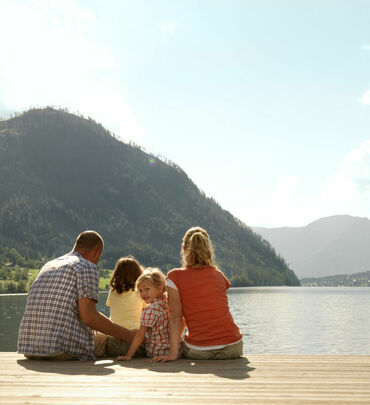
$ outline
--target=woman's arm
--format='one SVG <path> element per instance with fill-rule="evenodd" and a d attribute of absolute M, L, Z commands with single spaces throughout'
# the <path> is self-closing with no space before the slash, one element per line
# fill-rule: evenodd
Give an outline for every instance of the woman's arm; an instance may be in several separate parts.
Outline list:
<path fill-rule="evenodd" d="M 126 355 L 124 356 L 119 356 L 115 359 L 117 360 L 131 360 L 134 355 L 144 340 L 147 329 L 147 327 L 145 326 L 140 326 L 140 328 L 136 333 L 128 351 Z"/>
<path fill-rule="evenodd" d="M 173 288 L 168 287 L 168 296 L 170 311 L 169 325 L 170 345 L 170 352 L 168 355 L 156 356 L 150 361 L 155 362 L 162 362 L 176 360 L 178 356 L 179 347 L 185 327 L 185 324 L 183 320 L 182 306 L 179 292 Z"/>

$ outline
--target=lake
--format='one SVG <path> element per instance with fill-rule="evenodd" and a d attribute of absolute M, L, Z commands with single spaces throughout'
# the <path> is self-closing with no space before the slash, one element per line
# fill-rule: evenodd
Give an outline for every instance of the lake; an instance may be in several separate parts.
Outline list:
<path fill-rule="evenodd" d="M 302 287 L 253 287 L 251 288 L 231 288 L 228 293 L 230 307 L 234 318 L 243 333 L 244 345 L 244 353 L 254 354 L 370 354 L 370 288 L 324 288 Z M 26 295 L 0 295 L 0 351 L 16 351 L 17 335 L 19 324 L 23 315 L 26 299 Z M 102 292 L 99 297 L 98 310 L 109 316 L 109 309 L 104 305 L 108 293 Z"/>

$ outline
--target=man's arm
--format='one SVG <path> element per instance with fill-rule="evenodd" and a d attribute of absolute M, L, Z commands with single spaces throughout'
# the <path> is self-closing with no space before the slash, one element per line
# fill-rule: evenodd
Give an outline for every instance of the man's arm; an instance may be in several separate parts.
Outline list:
<path fill-rule="evenodd" d="M 135 336 L 136 330 L 130 330 L 120 326 L 114 323 L 104 315 L 96 310 L 96 302 L 89 298 L 79 298 L 78 303 L 79 315 L 82 322 L 91 328 L 107 335 L 113 336 L 124 340 L 130 344 Z"/>

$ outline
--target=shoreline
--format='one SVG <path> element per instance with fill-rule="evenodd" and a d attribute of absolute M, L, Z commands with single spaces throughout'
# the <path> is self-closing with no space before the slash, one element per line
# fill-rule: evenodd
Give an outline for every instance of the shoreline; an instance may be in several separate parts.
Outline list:
<path fill-rule="evenodd" d="M 365 290 L 369 289 L 370 291 L 370 286 L 306 286 L 302 285 L 300 286 L 259 286 L 237 287 L 230 287 L 229 291 L 230 290 L 258 290 L 266 289 L 264 290 L 273 289 L 298 289 L 296 290 L 311 289 L 325 290 L 332 289 L 342 289 L 361 290 L 361 289 Z M 0 293 L 0 297 L 7 296 L 25 296 L 29 293 L 25 292 L 26 293 Z M 99 290 L 99 293 L 108 293 L 110 290 Z"/>

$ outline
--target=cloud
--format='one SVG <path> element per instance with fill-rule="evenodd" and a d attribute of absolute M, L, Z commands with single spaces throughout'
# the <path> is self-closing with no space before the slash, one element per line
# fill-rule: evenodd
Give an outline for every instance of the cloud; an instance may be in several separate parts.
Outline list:
<path fill-rule="evenodd" d="M 348 167 L 348 175 L 350 180 L 354 185 L 357 191 L 361 193 L 364 192 L 370 192 L 370 140 L 363 142 L 360 148 L 352 150 L 348 155 L 344 163 L 344 167 Z"/>
<path fill-rule="evenodd" d="M 328 201 L 334 204 L 342 203 L 343 204 L 351 203 L 353 208 L 357 206 L 365 207 L 370 201 L 370 139 L 361 144 L 359 148 L 350 151 L 345 158 L 338 172 L 329 178 L 325 184 L 323 196 L 325 201 Z"/>
<path fill-rule="evenodd" d="M 0 111 L 21 111 L 33 107 L 40 107 L 48 105 L 66 107 L 71 111 L 90 116 L 115 133 L 127 140 L 133 140 L 138 143 L 144 143 L 145 133 L 139 126 L 133 113 L 124 98 L 119 92 L 119 86 L 115 79 L 117 67 L 114 53 L 102 42 L 97 33 L 101 31 L 99 19 L 90 9 L 79 6 L 74 0 L 65 0 L 58 2 L 52 2 L 45 0 L 1 0 L 0 7 L 1 22 L 0 27 L 0 37 L 7 40 L 2 40 L 2 61 L 0 65 Z"/>
<path fill-rule="evenodd" d="M 259 194 L 257 190 L 251 191 L 245 200 L 241 199 L 239 209 L 235 211 L 237 215 L 249 225 L 258 226 L 286 226 L 303 225 L 302 221 L 305 221 L 305 213 L 303 209 L 305 206 L 301 204 L 301 197 L 298 191 L 299 180 L 297 176 L 292 175 L 278 177 L 274 186 L 267 194 Z"/>
<path fill-rule="evenodd" d="M 370 195 L 370 140 L 366 140 L 357 148 L 350 150 L 343 160 L 337 172 L 325 179 L 322 184 L 316 184 L 311 191 L 303 194 L 301 189 L 298 189 L 299 182 L 297 176 L 289 176 L 279 177 L 274 190 L 263 208 L 265 222 L 273 223 L 278 218 L 281 225 L 300 226 L 305 225 L 319 218 L 340 214 L 347 214 L 356 216 L 369 217 Z"/>
<path fill-rule="evenodd" d="M 303 226 L 319 218 L 334 215 L 345 214 L 365 217 L 369 217 L 370 197 L 370 140 L 366 140 L 357 148 L 350 150 L 343 160 L 337 172 L 323 180 L 322 184 L 318 183 L 314 185 L 309 192 L 298 187 L 300 183 L 296 176 L 282 176 L 278 178 L 274 188 L 267 196 L 257 196 L 254 200 L 251 193 L 240 209 L 240 216 L 249 224 L 272 227 L 281 226 Z M 247 212 L 248 218 L 244 218 Z"/>
<path fill-rule="evenodd" d="M 168 22 L 170 23 L 165 23 L 161 25 L 161 31 L 164 32 L 173 32 L 177 26 L 178 25 L 174 22 Z"/>
<path fill-rule="evenodd" d="M 280 176 L 278 179 L 275 189 L 273 193 L 273 198 L 280 201 L 284 202 L 290 199 L 295 195 L 297 187 L 298 181 L 298 180 L 297 176 Z"/>
<path fill-rule="evenodd" d="M 360 100 L 363 104 L 365 104 L 370 105 L 370 90 L 366 90 L 368 91 L 365 91 Z M 366 51 L 370 51 L 370 44 L 362 44 L 360 48 L 362 50 Z"/>
<path fill-rule="evenodd" d="M 370 105 L 370 90 L 367 90 L 362 96 L 360 100 L 363 104 L 365 104 Z"/>
<path fill-rule="evenodd" d="M 289 175 L 285 176 L 279 176 L 277 179 L 276 185 L 268 197 L 265 201 L 263 212 L 264 210 L 265 219 L 272 221 L 277 218 L 283 223 L 288 224 L 296 220 L 296 217 L 299 217 L 300 205 L 299 201 L 300 197 L 297 192 L 297 188 L 299 181 L 297 176 L 293 175 Z"/>

